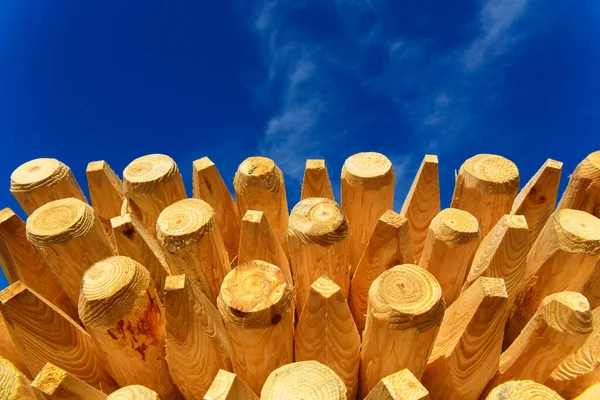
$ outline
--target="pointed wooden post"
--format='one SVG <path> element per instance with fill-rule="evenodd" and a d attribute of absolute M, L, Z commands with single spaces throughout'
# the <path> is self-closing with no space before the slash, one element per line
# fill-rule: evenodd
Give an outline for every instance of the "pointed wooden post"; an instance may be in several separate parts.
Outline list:
<path fill-rule="evenodd" d="M 121 388 L 108 396 L 107 400 L 160 400 L 164 398 L 156 393 L 156 392 L 144 386 L 140 385 L 130 385 Z"/>
<path fill-rule="evenodd" d="M 5 320 L 0 313 L 0 357 L 3 357 L 12 363 L 19 370 L 29 378 L 31 378 L 29 371 L 26 366 L 7 329 Z"/>
<path fill-rule="evenodd" d="M 488 154 L 478 154 L 465 161 L 461 167 L 457 176 L 451 207 L 467 211 L 478 219 L 481 234 L 484 238 L 502 216 L 509 213 L 518 191 L 520 182 L 518 169 L 513 162 L 501 156 Z"/>
<path fill-rule="evenodd" d="M 203 398 L 212 383 L 213 379 L 220 369 L 232 371 L 231 352 L 221 316 L 216 308 L 196 286 L 191 280 L 184 275 L 168 277 L 165 286 L 165 298 L 164 305 L 166 320 L 167 335 L 166 342 L 166 357 L 171 377 L 185 398 Z"/>
<path fill-rule="evenodd" d="M 90 162 L 87 167 L 86 172 L 91 203 L 97 215 L 108 233 L 112 238 L 112 231 L 110 223 L 110 219 L 120 215 L 121 208 L 123 201 L 123 185 L 120 179 L 106 162 L 102 160 Z"/>
<path fill-rule="evenodd" d="M 11 180 L 10 191 L 26 214 L 30 215 L 39 207 L 51 201 L 66 198 L 75 198 L 87 203 L 87 201 L 70 168 L 58 160 L 51 158 L 39 158 L 27 162 L 15 169 L 11 176 Z"/>
<path fill-rule="evenodd" d="M 214 163 L 208 157 L 204 157 L 193 162 L 192 180 L 193 192 L 193 197 L 206 201 L 214 210 L 217 223 L 220 231 L 231 262 L 237 256 L 238 252 L 240 229 L 240 216 L 236 205 L 232 197 Z"/>
<path fill-rule="evenodd" d="M 57 400 L 105 400 L 107 395 L 91 386 L 73 375 L 51 363 L 47 363 L 40 372 L 32 383 L 32 386 L 36 388 L 45 395 L 48 399 Z"/>
<path fill-rule="evenodd" d="M 301 194 L 301 200 L 308 198 L 315 197 L 326 198 L 335 201 L 328 172 L 325 164 L 325 160 L 319 159 L 308 159 L 306 162 Z"/>
<path fill-rule="evenodd" d="M 157 219 L 162 210 L 174 203 L 187 197 L 182 177 L 175 162 L 171 157 L 160 154 L 151 154 L 133 160 L 125 169 L 123 173 L 123 182 L 124 194 L 128 201 L 128 206 L 138 218 L 151 235 L 156 235 L 156 227 Z"/>
<path fill-rule="evenodd" d="M 383 378 L 367 396 L 364 400 L 430 400 L 429 392 L 408 369 L 404 369 Z"/>
<path fill-rule="evenodd" d="M 349 305 L 360 334 L 364 330 L 367 311 L 367 301 L 369 289 L 373 281 L 382 273 L 393 266 L 410 263 L 414 263 L 411 244 L 409 226 L 407 218 L 389 210 L 380 217 L 354 274 L 350 288 Z"/>
<path fill-rule="evenodd" d="M 401 214 L 408 218 L 412 247 L 416 261 L 418 262 L 425 244 L 426 239 L 429 226 L 432 220 L 441 210 L 438 165 L 438 157 L 435 155 L 425 155 L 420 167 L 402 207 Z"/>
<path fill-rule="evenodd" d="M 42 400 L 47 398 L 36 388 L 31 386 L 29 379 L 7 359 L 0 357 L 0 399 L 7 400 L 16 400 L 20 399 L 37 400 Z"/>
<path fill-rule="evenodd" d="M 558 205 L 557 210 L 568 209 L 575 209 L 585 211 L 599 218 L 600 218 L 600 150 L 590 154 L 577 166 L 575 170 L 570 176 L 568 185 Z"/>
<path fill-rule="evenodd" d="M 230 372 L 222 370 L 219 370 L 212 383 L 208 391 L 204 397 L 204 400 L 259 400 L 258 396 L 238 377 L 234 374 Z"/>
<path fill-rule="evenodd" d="M 565 400 L 554 391 L 539 383 L 534 382 L 530 380 L 514 380 L 502 384 L 493 389 L 485 399 L 488 400 L 524 399 Z"/>

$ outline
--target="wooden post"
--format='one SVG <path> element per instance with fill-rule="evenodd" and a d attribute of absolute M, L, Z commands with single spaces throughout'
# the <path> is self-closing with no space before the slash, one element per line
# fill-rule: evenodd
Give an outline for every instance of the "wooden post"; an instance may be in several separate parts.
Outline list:
<path fill-rule="evenodd" d="M 243 264 L 253 260 L 262 260 L 275 265 L 280 268 L 291 284 L 293 282 L 292 275 L 288 260 L 282 247 L 279 241 L 275 235 L 262 211 L 248 210 L 242 219 L 240 237 L 238 263 Z"/>
<path fill-rule="evenodd" d="M 349 222 L 349 241 L 351 274 L 353 274 L 379 218 L 386 211 L 393 208 L 395 181 L 395 175 L 392 164 L 389 159 L 380 153 L 370 152 L 354 154 L 346 160 L 343 166 L 341 176 L 341 204 Z"/>
<path fill-rule="evenodd" d="M 123 199 L 123 185 L 120 179 L 106 162 L 102 161 L 93 161 L 88 164 L 86 172 L 91 203 L 96 213 L 109 235 L 112 235 L 110 219 L 120 215 Z"/>
<path fill-rule="evenodd" d="M 533 317 L 510 347 L 501 355 L 499 368 L 495 376 L 489 383 L 484 394 L 488 393 L 491 389 L 509 380 L 532 380 L 536 382 L 544 382 L 565 357 L 579 348 L 585 341 L 592 330 L 592 314 L 587 299 L 579 293 L 573 292 L 559 292 L 546 297 Z"/>
<path fill-rule="evenodd" d="M 306 163 L 301 194 L 301 200 L 313 197 L 326 198 L 335 201 L 328 172 L 325 164 L 325 160 L 319 159 L 308 159 Z"/>
<path fill-rule="evenodd" d="M 563 163 L 549 158 L 532 178 L 523 188 L 515 199 L 510 213 L 513 215 L 523 215 L 527 222 L 529 228 L 528 249 L 530 249 L 540 233 L 547 220 L 554 211 L 557 199 Z"/>
<path fill-rule="evenodd" d="M 165 399 L 179 398 L 180 394 L 171 381 L 165 359 L 165 341 L 166 337 L 165 318 L 162 307 L 149 273 L 142 265 L 127 257 L 115 256 L 101 261 L 91 266 L 85 273 L 82 280 L 79 307 L 80 319 L 101 350 L 105 353 L 111 373 L 120 386 L 132 384 L 142 384 L 155 390 Z"/>
<path fill-rule="evenodd" d="M 219 370 L 212 383 L 208 391 L 204 397 L 204 400 L 259 400 L 258 396 L 240 379 L 233 373 L 223 370 Z"/>
<path fill-rule="evenodd" d="M 107 395 L 91 386 L 64 370 L 56 366 L 51 363 L 47 363 L 33 381 L 32 386 L 36 388 L 45 395 L 48 399 L 57 400 L 105 400 Z"/>
<path fill-rule="evenodd" d="M 26 221 L 27 240 L 33 244 L 43 258 L 61 286 L 72 301 L 77 304 L 79 297 L 81 279 L 85 270 L 92 264 L 105 258 L 114 255 L 114 251 L 109 241 L 108 235 L 91 206 L 79 200 L 72 198 L 67 198 L 50 202 L 37 209 Z"/>
<path fill-rule="evenodd" d="M 332 400 L 347 400 L 347 392 L 343 382 L 330 368 L 316 361 L 303 361 L 281 366 L 270 374 L 261 392 L 261 400 L 296 400 L 309 399 Z"/>
<path fill-rule="evenodd" d="M 389 210 L 380 217 L 354 274 L 350 288 L 349 305 L 360 334 L 364 330 L 367 311 L 367 301 L 369 289 L 373 281 L 384 271 L 397 265 L 414 263 L 409 230 L 409 224 L 407 218 Z"/>
<path fill-rule="evenodd" d="M 497 370 L 502 348 L 504 324 L 508 315 L 508 297 L 503 279 L 496 278 L 480 277 L 446 310 L 440 329 L 421 381 L 434 399 L 477 399 Z"/>
<path fill-rule="evenodd" d="M 9 207 L 0 211 L 0 264 L 9 284 L 15 283 L 18 279 L 69 315 L 72 319 L 79 320 L 76 308 L 44 261 L 35 249 L 27 240 L 25 223 Z"/>
<path fill-rule="evenodd" d="M 273 160 L 262 157 L 249 157 L 240 164 L 234 178 L 234 187 L 240 216 L 245 215 L 248 210 L 263 211 L 284 250 L 287 255 L 288 208 L 284 178 L 282 173 Z"/>
<path fill-rule="evenodd" d="M 32 376 L 36 376 L 42 369 L 46 363 L 50 362 L 62 368 L 92 386 L 106 393 L 110 393 L 118 387 L 105 368 L 104 361 L 87 332 L 60 310 L 53 305 L 37 295 L 20 282 L 17 282 L 0 292 L 0 311 L 5 319 L 7 328 L 24 362 Z"/>
<path fill-rule="evenodd" d="M 585 211 L 599 218 L 600 218 L 600 150 L 590 154 L 577 166 L 575 170 L 570 176 L 568 185 L 558 205 L 557 210 L 568 209 L 575 209 Z"/>
<path fill-rule="evenodd" d="M 432 220 L 441 210 L 438 165 L 438 157 L 435 155 L 425 155 L 423 160 L 403 205 L 400 213 L 408 218 L 412 247 L 416 261 L 419 261 L 427 236 L 429 226 Z"/>
<path fill-rule="evenodd" d="M 443 210 L 432 220 L 423 252 L 419 262 L 419 266 L 429 271 L 438 281 L 442 289 L 446 305 L 450 305 L 458 297 L 473 256 L 479 244 L 480 236 L 480 228 L 476 218 L 468 212 L 452 208 Z"/>
<path fill-rule="evenodd" d="M 526 267 L 526 259 L 528 251 L 528 241 L 529 229 L 524 216 L 506 215 L 500 219 L 496 225 L 481 242 L 475 254 L 462 289 L 463 292 L 468 288 L 480 277 L 502 278 L 505 282 L 509 305 L 513 303 L 521 286 Z"/>
<path fill-rule="evenodd" d="M 240 217 L 237 206 L 225 184 L 214 163 L 208 157 L 204 157 L 193 162 L 193 173 L 192 177 L 193 197 L 206 201 L 214 210 L 217 223 L 231 262 L 238 255 L 238 251 L 240 230 Z"/>
<path fill-rule="evenodd" d="M 164 209 L 158 218 L 157 225 L 157 234 L 158 240 L 173 274 L 185 274 L 197 285 L 213 304 L 216 304 L 216 299 L 225 276 L 231 269 L 228 255 L 216 222 L 215 213 L 208 203 L 198 199 L 185 199 L 177 202 Z"/>
<path fill-rule="evenodd" d="M 493 389 L 485 399 L 488 400 L 505 400 L 509 399 L 532 400 L 536 399 L 551 400 L 565 400 L 554 391 L 539 383 L 534 382 L 530 380 L 516 380 L 504 383 Z"/>
<path fill-rule="evenodd" d="M 215 377 L 220 369 L 232 371 L 231 352 L 229 344 L 221 317 L 217 309 L 196 286 L 191 280 L 184 275 L 167 277 L 165 288 L 165 300 L 164 305 L 166 320 L 167 335 L 166 342 L 166 357 L 171 377 L 185 398 L 202 398 L 206 393 Z"/>
<path fill-rule="evenodd" d="M 403 369 L 384 378 L 375 386 L 364 400 L 430 400 L 429 392 L 408 369 Z"/>
<path fill-rule="evenodd" d="M 157 393 L 150 389 L 144 386 L 140 385 L 130 385 L 121 388 L 110 395 L 106 400 L 160 400 L 164 397 L 160 397 Z"/>
<path fill-rule="evenodd" d="M 520 291 L 515 301 L 516 309 L 509 319 L 505 334 L 505 346 L 510 344 L 519 334 L 546 296 L 563 291 L 581 291 L 593 272 L 600 253 L 600 219 L 582 211 L 566 209 L 557 212 L 552 215 L 543 229 L 528 255 L 526 271 Z"/>
<path fill-rule="evenodd" d="M 28 378 L 8 360 L 0 356 L 0 399 L 7 400 L 16 400 L 20 399 L 37 400 L 42 400 L 46 398 L 39 390 L 32 386 Z"/>
<path fill-rule="evenodd" d="M 7 329 L 5 320 L 0 313 L 0 356 L 6 359 L 16 366 L 18 370 L 22 371 L 28 378 L 31 378 L 29 371 L 26 366 Z"/>
<path fill-rule="evenodd" d="M 51 158 L 39 158 L 25 163 L 15 169 L 11 176 L 11 182 L 10 191 L 26 214 L 30 215 L 39 207 L 51 201 L 66 198 L 76 198 L 84 202 L 87 201 L 70 168 L 58 160 Z"/>
<path fill-rule="evenodd" d="M 592 274 L 581 291 L 588 299 L 592 308 L 600 307 L 600 261 L 599 259 L 593 270 Z"/>
<path fill-rule="evenodd" d="M 591 386 L 577 397 L 575 400 L 597 400 L 600 396 L 600 384 L 597 383 L 592 386 Z"/>
<path fill-rule="evenodd" d="M 312 284 L 303 310 L 299 318 L 295 333 L 295 361 L 315 360 L 331 368 L 343 381 L 347 389 L 348 399 L 355 399 L 358 387 L 358 377 L 360 357 L 360 336 L 340 287 L 329 278 L 322 276 Z"/>
<path fill-rule="evenodd" d="M 509 213 L 518 191 L 520 182 L 518 169 L 513 162 L 501 156 L 488 154 L 478 154 L 465 161 L 461 167 L 457 176 L 451 207 L 467 211 L 476 217 L 479 223 L 481 236 L 485 237 L 503 215 Z"/>
<path fill-rule="evenodd" d="M 376 385 L 384 377 L 407 367 L 419 380 L 431 352 L 444 312 L 444 302 L 441 288 L 433 275 L 416 265 L 404 264 L 385 271 L 374 281 L 370 288 L 366 326 L 363 336 L 359 382 L 359 399 L 363 399 Z"/>
<path fill-rule="evenodd" d="M 128 201 L 128 207 L 132 209 L 134 213 L 151 235 L 156 235 L 156 227 L 157 219 L 162 210 L 174 203 L 187 197 L 184 184 L 181 175 L 175 162 L 171 157 L 160 154 L 151 154 L 133 160 L 125 169 L 123 173 L 124 194 Z"/>
<path fill-rule="evenodd" d="M 258 395 L 264 383 L 271 372 L 282 365 L 293 362 L 293 336 L 294 322 L 293 289 L 279 268 L 263 261 L 255 260 L 234 268 L 225 278 L 217 301 L 219 310 L 223 318 L 231 347 L 234 372 Z"/>
<path fill-rule="evenodd" d="M 301 313 L 312 283 L 322 275 L 326 275 L 341 287 L 344 297 L 348 297 L 350 283 L 349 279 L 348 246 L 348 224 L 344 213 L 339 205 L 332 200 L 321 198 L 308 198 L 299 202 L 292 210 L 289 221 L 289 234 L 288 238 L 290 253 L 290 259 L 293 272 L 296 295 L 296 306 L 299 314 Z"/>

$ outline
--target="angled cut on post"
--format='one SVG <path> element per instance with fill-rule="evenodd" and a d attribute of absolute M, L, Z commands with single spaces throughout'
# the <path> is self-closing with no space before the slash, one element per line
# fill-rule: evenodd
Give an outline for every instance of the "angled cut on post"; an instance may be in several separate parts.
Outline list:
<path fill-rule="evenodd" d="M 48 399 L 57 400 L 105 400 L 107 395 L 91 386 L 73 375 L 51 363 L 47 363 L 32 383 L 32 386 L 41 391 Z"/>
<path fill-rule="evenodd" d="M 164 398 L 159 396 L 157 393 L 150 389 L 144 386 L 140 385 L 130 385 L 121 388 L 108 396 L 107 400 L 160 400 Z"/>
<path fill-rule="evenodd" d="M 599 218 L 600 218 L 600 150 L 590 154 L 579 164 L 571 175 L 566 189 L 562 196 L 556 210 L 569 209 L 573 209 L 585 211 Z"/>
<path fill-rule="evenodd" d="M 100 220 L 110 236 L 112 233 L 110 219 L 120 215 L 122 205 L 124 197 L 123 194 L 123 186 L 122 182 L 108 164 L 103 161 L 92 161 L 87 165 L 86 173 L 91 204 Z"/>
<path fill-rule="evenodd" d="M 171 377 L 185 398 L 202 398 L 206 393 L 219 370 L 232 371 L 231 352 L 221 316 L 216 308 L 186 275 L 168 276 L 165 286 L 164 306 L 166 319 L 166 357 Z"/>
<path fill-rule="evenodd" d="M 408 369 L 404 369 L 387 376 L 380 381 L 367 396 L 364 400 L 430 400 L 429 392 Z"/>
<path fill-rule="evenodd" d="M 518 399 L 527 400 L 525 399 L 563 400 L 563 398 L 554 391 L 543 385 L 530 380 L 513 380 L 499 385 L 493 389 L 485 399 L 488 400 L 497 400 Z"/>
<path fill-rule="evenodd" d="M 306 163 L 301 193 L 301 200 L 313 197 L 326 198 L 335 201 L 328 172 L 325 164 L 325 160 L 319 159 L 308 159 Z"/>
<path fill-rule="evenodd" d="M 27 162 L 18 167 L 11 175 L 11 179 L 10 191 L 26 214 L 30 215 L 38 208 L 51 201 L 66 198 L 75 198 L 87 203 L 87 201 L 70 168 L 58 160 L 51 158 L 39 158 Z"/>
<path fill-rule="evenodd" d="M 21 399 L 36 400 L 42 400 L 46 398 L 37 388 L 31 386 L 29 379 L 7 359 L 0 357 L 0 399 L 7 400 L 17 400 Z"/>
<path fill-rule="evenodd" d="M 204 400 L 259 400 L 258 396 L 238 377 L 233 373 L 223 370 L 219 370 L 212 383 L 208 391 L 204 396 Z"/>
<path fill-rule="evenodd" d="M 441 210 L 438 165 L 438 157 L 435 155 L 425 155 L 420 167 L 404 202 L 400 213 L 408 219 L 412 247 L 416 262 L 420 260 L 421 253 L 425 245 L 429 226 L 432 220 Z"/>
<path fill-rule="evenodd" d="M 350 288 L 349 305 L 360 334 L 364 330 L 367 311 L 367 301 L 369 289 L 373 281 L 384 271 L 397 265 L 414 263 L 410 237 L 409 225 L 406 217 L 389 210 L 380 217 L 355 271 Z"/>
<path fill-rule="evenodd" d="M 204 157 L 193 162 L 192 181 L 193 193 L 193 197 L 206 201 L 215 210 L 215 215 L 219 229 L 229 256 L 230 261 L 234 260 L 238 253 L 240 229 L 240 216 L 235 202 L 214 163 L 208 157 Z"/>

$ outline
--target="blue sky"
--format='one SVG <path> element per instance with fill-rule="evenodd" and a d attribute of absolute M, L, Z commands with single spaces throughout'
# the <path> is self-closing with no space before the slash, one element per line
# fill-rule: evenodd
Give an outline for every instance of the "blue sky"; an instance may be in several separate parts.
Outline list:
<path fill-rule="evenodd" d="M 290 207 L 298 200 L 305 158 L 326 158 L 336 194 L 339 190 L 339 174 L 345 157 L 360 151 L 380 151 L 393 161 L 397 175 L 397 211 L 401 205 L 424 153 L 439 155 L 442 204 L 447 206 L 452 192 L 454 172 L 466 158 L 481 152 L 496 153 L 512 159 L 518 165 L 524 184 L 548 157 L 564 162 L 563 187 L 576 164 L 589 153 L 600 148 L 600 1 L 485 0 L 454 2 L 436 0 L 410 1 L 348 0 L 194 1 L 168 2 L 150 0 L 119 2 L 4 0 L 0 4 L 0 128 L 2 157 L 0 172 L 6 190 L 0 192 L 0 205 L 22 213 L 8 191 L 10 174 L 19 164 L 37 157 L 56 157 L 71 167 L 85 191 L 85 167 L 90 160 L 106 159 L 119 175 L 133 158 L 158 151 L 176 159 L 191 194 L 191 161 L 207 154 L 216 164 L 230 188 L 237 165 L 249 155 L 263 155 L 273 158 L 285 173 Z"/>

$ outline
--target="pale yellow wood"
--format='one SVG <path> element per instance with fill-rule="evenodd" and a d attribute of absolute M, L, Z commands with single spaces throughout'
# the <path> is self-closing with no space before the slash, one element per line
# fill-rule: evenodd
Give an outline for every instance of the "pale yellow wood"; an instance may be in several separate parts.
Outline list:
<path fill-rule="evenodd" d="M 319 159 L 308 159 L 306 163 L 301 193 L 301 200 L 308 198 L 315 197 L 326 198 L 331 200 L 335 200 L 334 197 L 328 172 L 325 164 L 325 160 Z"/>
<path fill-rule="evenodd" d="M 105 400 L 107 395 L 91 386 L 73 375 L 51 363 L 47 363 L 31 384 L 45 395 L 48 399 L 57 400 Z"/>
<path fill-rule="evenodd" d="M 279 268 L 263 261 L 256 260 L 235 267 L 225 278 L 218 299 L 218 308 L 223 318 L 231 347 L 233 370 L 258 396 L 264 383 L 271 372 L 282 365 L 293 362 L 293 338 L 294 322 L 293 289 Z"/>
<path fill-rule="evenodd" d="M 67 198 L 50 202 L 40 207 L 27 219 L 26 224 L 27 239 L 37 250 L 43 258 L 61 286 L 74 304 L 78 303 L 81 279 L 85 270 L 91 265 L 107 257 L 114 255 L 114 250 L 109 241 L 108 235 L 91 206 L 79 200 L 72 198 Z"/>
<path fill-rule="evenodd" d="M 289 220 L 289 233 L 288 238 L 290 253 L 290 261 L 294 278 L 296 306 L 299 315 L 301 313 L 312 283 L 322 275 L 327 276 L 342 288 L 342 292 L 345 298 L 348 297 L 350 285 L 348 255 L 349 255 L 348 228 L 346 217 L 342 209 L 335 201 L 323 198 L 308 198 L 299 202 L 292 210 Z"/>
<path fill-rule="evenodd" d="M 64 313 L 53 305 L 37 295 L 20 282 L 17 282 L 0 292 L 0 310 L 5 319 L 7 328 L 13 341 L 32 377 L 40 372 L 46 363 L 50 362 L 62 368 L 92 386 L 106 393 L 114 391 L 118 386 L 107 371 L 101 354 L 86 331 Z"/>
<path fill-rule="evenodd" d="M 588 299 L 592 308 L 600 307 L 600 258 L 594 268 L 592 274 L 581 291 Z"/>
<path fill-rule="evenodd" d="M 515 339 L 529 320 L 534 314 L 544 298 L 550 294 L 565 291 L 581 291 L 593 272 L 600 253 L 600 219 L 585 212 L 576 210 L 565 209 L 555 213 L 551 216 L 528 254 L 526 271 L 522 285 L 515 302 L 515 309 L 508 321 L 505 336 L 505 347 Z"/>
<path fill-rule="evenodd" d="M 223 370 L 219 370 L 212 383 L 208 391 L 204 397 L 204 400 L 259 400 L 258 396 L 238 377 L 233 373 Z"/>
<path fill-rule="evenodd" d="M 505 322 L 508 315 L 508 296 L 503 279 L 498 278 L 480 277 L 447 308 L 421 381 L 434 399 L 477 399 L 497 370 L 502 349 L 503 333 Z"/>
<path fill-rule="evenodd" d="M 70 168 L 58 160 L 51 158 L 39 158 L 27 162 L 15 169 L 10 178 L 10 191 L 26 214 L 30 215 L 38 208 L 51 201 L 66 198 L 76 198 L 86 203 L 87 201 Z"/>
<path fill-rule="evenodd" d="M 248 210 L 242 219 L 240 236 L 239 251 L 237 262 L 241 265 L 253 260 L 262 260 L 275 265 L 279 267 L 290 282 L 293 282 L 292 275 L 289 262 L 280 243 L 262 211 Z"/>
<path fill-rule="evenodd" d="M 441 286 L 446 304 L 450 306 L 459 295 L 470 264 L 480 240 L 480 228 L 476 218 L 468 212 L 453 208 L 449 208 L 441 211 L 431 222 L 426 241 L 419 264 L 419 266 L 429 271 L 437 280 Z"/>
<path fill-rule="evenodd" d="M 112 231 L 110 223 L 110 219 L 121 214 L 121 209 L 124 198 L 123 193 L 123 185 L 121 180 L 104 160 L 100 161 L 93 161 L 88 164 L 86 171 L 87 181 L 91 204 L 110 237 L 112 238 Z"/>
<path fill-rule="evenodd" d="M 408 218 L 412 247 L 414 254 L 415 260 L 419 261 L 426 241 L 429 226 L 432 220 L 441 210 L 438 165 L 438 157 L 435 155 L 425 155 L 420 167 L 404 202 L 400 213 Z"/>
<path fill-rule="evenodd" d="M 216 304 L 216 300 L 224 278 L 231 269 L 227 252 L 217 224 L 213 208 L 203 200 L 193 198 L 179 201 L 169 206 L 162 211 L 157 222 L 157 238 L 173 274 L 185 274 L 197 285 L 213 304 Z"/>
<path fill-rule="evenodd" d="M 151 154 L 134 159 L 125 169 L 123 173 L 123 181 L 124 195 L 128 201 L 127 207 L 132 211 L 152 236 L 156 235 L 156 227 L 157 219 L 162 210 L 174 203 L 187 197 L 184 184 L 178 168 L 175 162 L 171 157 L 160 154 Z"/>
<path fill-rule="evenodd" d="M 69 315 L 72 319 L 78 320 L 77 310 L 72 301 L 67 295 L 48 266 L 35 249 L 27 240 L 25 223 L 9 207 L 0 211 L 0 263 L 9 284 L 13 283 L 19 280 L 25 284 Z"/>
<path fill-rule="evenodd" d="M 414 263 L 408 220 L 404 217 L 388 209 L 379 219 L 371 237 L 359 262 L 351 282 L 349 300 L 349 305 L 360 334 L 364 330 L 367 311 L 367 302 L 369 289 L 373 281 L 386 270 L 396 265 Z"/>
<path fill-rule="evenodd" d="M 527 222 L 529 229 L 528 245 L 527 248 L 530 249 L 550 216 L 554 211 L 557 199 L 563 163 L 549 158 L 519 193 L 514 202 L 510 213 L 513 215 L 523 215 Z"/>
<path fill-rule="evenodd" d="M 166 324 L 164 312 L 149 273 L 143 266 L 130 258 L 122 256 L 114 256 L 94 264 L 85 273 L 82 280 L 80 297 L 78 306 L 80 318 L 89 333 L 106 356 L 108 367 L 112 375 L 120 386 L 142 384 L 154 390 L 165 399 L 180 399 L 180 393 L 171 380 L 165 358 Z"/>
<path fill-rule="evenodd" d="M 144 386 L 140 385 L 131 385 L 122 388 L 108 396 L 107 400 L 158 400 L 165 399 L 152 390 Z"/>
<path fill-rule="evenodd" d="M 518 169 L 513 162 L 501 156 L 488 154 L 478 154 L 465 161 L 461 167 L 457 176 L 451 207 L 467 211 L 478 219 L 481 234 L 484 238 L 503 215 L 509 214 L 518 191 L 520 182 Z"/>
<path fill-rule="evenodd" d="M 13 364 L 24 374 L 29 378 L 31 378 L 29 371 L 26 366 L 7 329 L 4 319 L 0 313 L 0 356 L 5 358 Z"/>
<path fill-rule="evenodd" d="M 563 398 L 554 391 L 539 383 L 528 380 L 517 380 L 504 383 L 493 389 L 485 399 L 488 400 L 551 400 L 563 400 Z"/>
<path fill-rule="evenodd" d="M 359 382 L 359 399 L 364 398 L 382 378 L 402 369 L 408 369 L 419 380 L 428 360 L 444 314 L 444 302 L 441 288 L 433 275 L 416 265 L 404 264 L 392 268 L 382 273 L 373 283 L 370 288 L 366 326 L 363 336 Z"/>
<path fill-rule="evenodd" d="M 380 381 L 367 396 L 364 400 L 430 400 L 429 392 L 407 368 L 387 376 Z"/>
<path fill-rule="evenodd" d="M 220 369 L 232 371 L 231 351 L 221 316 L 216 308 L 186 275 L 169 276 L 166 281 L 164 306 L 166 319 L 167 336 L 166 341 L 166 357 L 171 377 L 185 398 L 194 399 L 200 399 L 205 395 L 215 377 Z"/>
<path fill-rule="evenodd" d="M 240 164 L 234 178 L 234 187 L 236 195 L 236 200 L 240 216 L 245 215 L 248 210 L 263 211 L 270 225 L 287 255 L 288 208 L 284 178 L 282 173 L 273 160 L 262 157 L 249 157 Z"/>
<path fill-rule="evenodd" d="M 296 327 L 294 344 L 295 352 L 295 361 L 315 360 L 331 368 L 343 381 L 347 389 L 348 399 L 355 399 L 358 387 L 358 377 L 360 358 L 360 348 L 361 340 L 350 310 L 340 287 L 333 281 L 325 276 L 322 276 L 311 285 L 304 308 L 300 316 Z"/>
<path fill-rule="evenodd" d="M 27 377 L 14 365 L 8 360 L 3 357 L 0 357 L 0 400 L 19 400 L 23 399 L 34 400 L 41 400 L 47 398 L 36 388 L 31 386 L 31 383 Z"/>
<path fill-rule="evenodd" d="M 341 204 L 349 222 L 349 240 L 351 275 L 353 275 L 368 242 L 379 219 L 385 211 L 392 209 L 394 201 L 395 175 L 391 161 L 382 154 L 373 152 L 367 152 L 354 154 L 346 160 L 343 166 L 341 176 Z"/>
<path fill-rule="evenodd" d="M 557 208 L 557 210 L 568 209 L 575 209 L 585 211 L 600 218 L 600 150 L 590 154 L 579 164 L 571 175 L 566 189 L 562 196 Z"/>
<path fill-rule="evenodd" d="M 303 361 L 281 366 L 270 374 L 261 392 L 261 400 L 303 400 L 307 399 L 332 400 L 346 400 L 347 396 L 346 389 L 342 380 L 328 367 L 316 361 Z"/>
<path fill-rule="evenodd" d="M 216 220 L 231 262 L 238 255 L 240 228 L 240 217 L 237 206 L 225 184 L 214 163 L 208 157 L 204 157 L 193 162 L 192 180 L 193 192 L 193 197 L 206 201 L 215 211 Z"/>
<path fill-rule="evenodd" d="M 600 397 L 600 383 L 597 383 L 590 387 L 578 396 L 575 400 L 598 400 Z"/>

